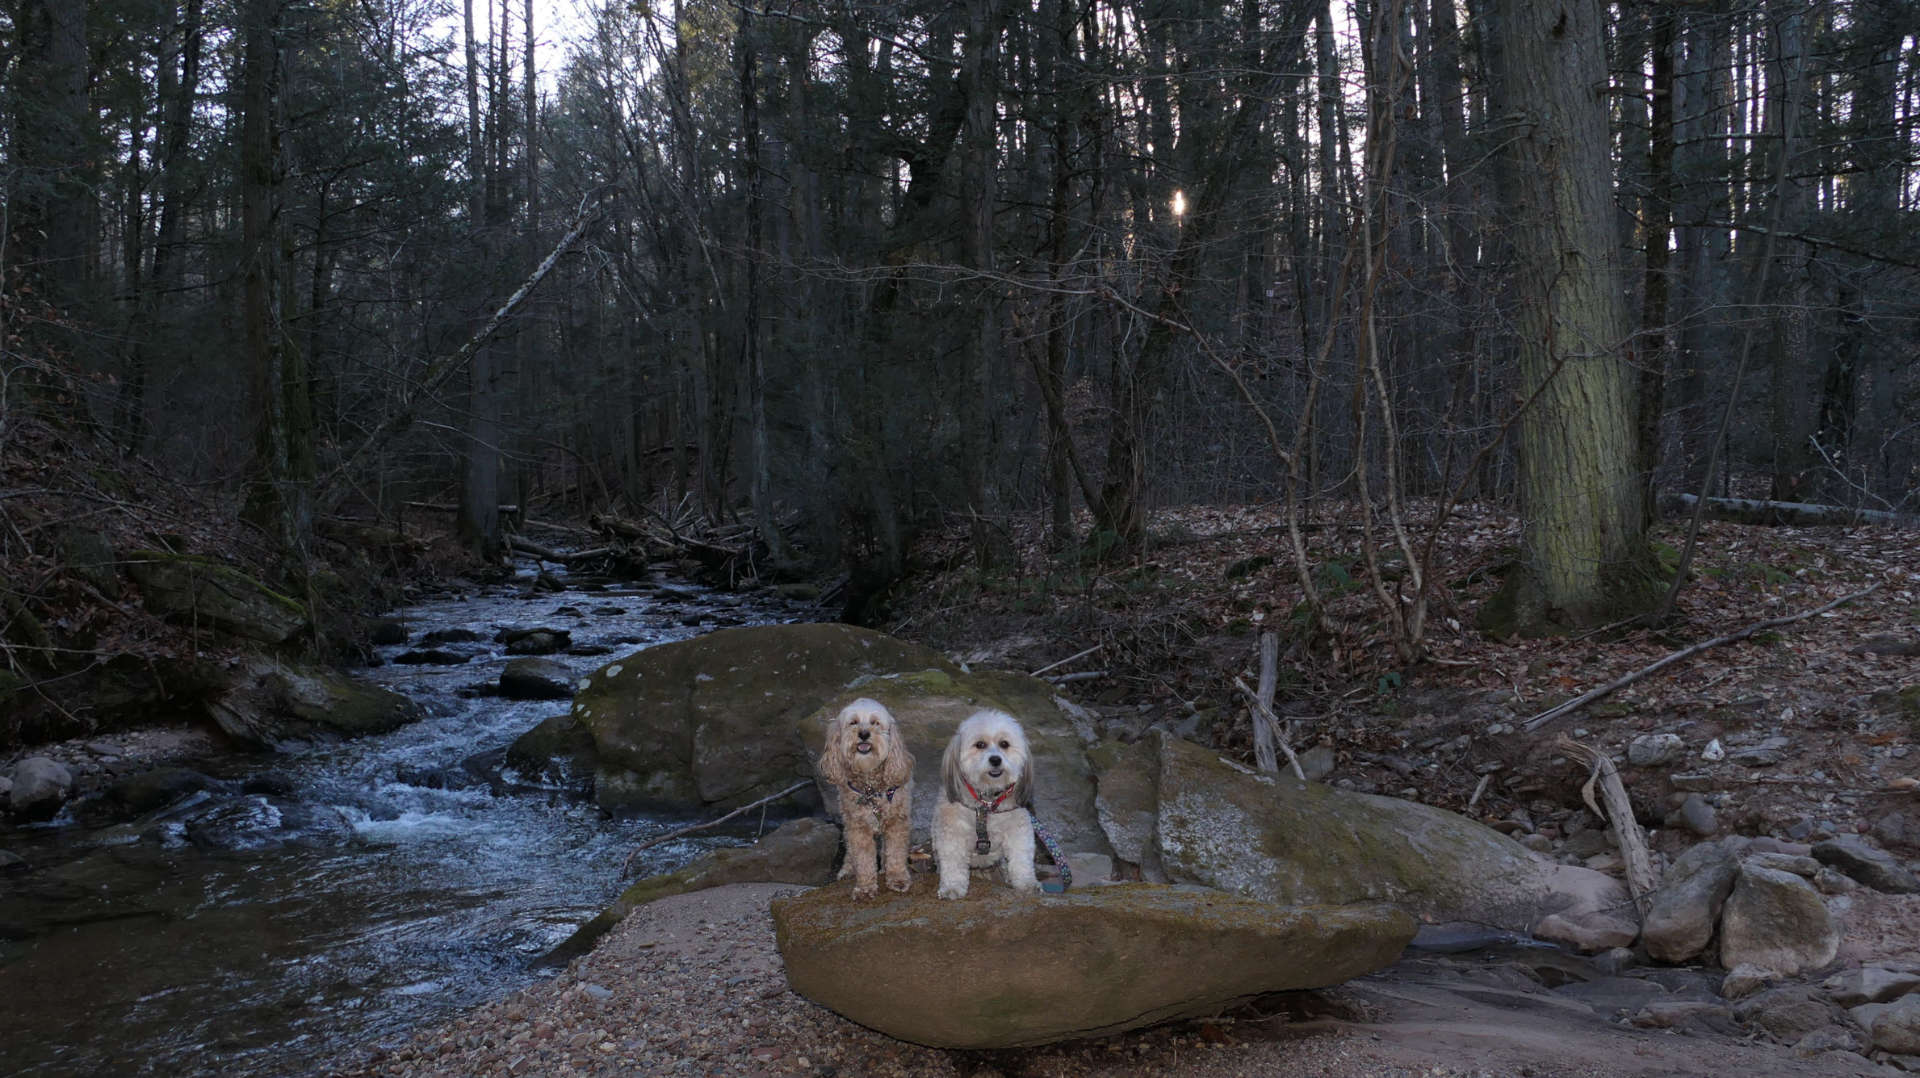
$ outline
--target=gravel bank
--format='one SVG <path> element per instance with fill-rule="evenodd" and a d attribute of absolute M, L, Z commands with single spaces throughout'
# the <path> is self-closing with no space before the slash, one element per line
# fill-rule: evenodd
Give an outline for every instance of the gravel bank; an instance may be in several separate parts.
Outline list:
<path fill-rule="evenodd" d="M 790 992 L 773 941 L 768 902 L 801 887 L 745 883 L 666 899 L 637 911 L 559 975 L 445 1024 L 332 1063 L 323 1073 L 348 1078 L 492 1078 L 496 1076 L 725 1076 L 729 1078 L 1075 1078 L 1079 1076 L 1315 1076 L 1319 1078 L 1448 1078 L 1620 1078 L 1643 1075 L 1839 1075 L 1868 1073 L 1829 1061 L 1802 1060 L 1775 1046 L 1705 1043 L 1697 1039 L 1624 1030 L 1596 1018 L 1591 1027 L 1569 1026 L 1564 1015 L 1528 1015 L 1524 1009 L 1476 1006 L 1472 999 L 1394 983 L 1391 971 L 1346 989 L 1278 998 L 1257 1013 L 1025 1051 L 967 1052 L 934 1050 L 898 1042 L 846 1021 Z"/>

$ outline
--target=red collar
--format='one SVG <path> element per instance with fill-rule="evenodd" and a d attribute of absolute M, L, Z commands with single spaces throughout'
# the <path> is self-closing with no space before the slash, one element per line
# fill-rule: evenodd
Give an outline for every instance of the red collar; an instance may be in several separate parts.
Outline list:
<path fill-rule="evenodd" d="M 990 802 L 975 791 L 971 784 L 963 778 L 963 784 L 970 795 L 990 812 L 997 811 L 999 806 L 1013 791 L 1014 787 L 1010 786 L 1003 790 Z"/>

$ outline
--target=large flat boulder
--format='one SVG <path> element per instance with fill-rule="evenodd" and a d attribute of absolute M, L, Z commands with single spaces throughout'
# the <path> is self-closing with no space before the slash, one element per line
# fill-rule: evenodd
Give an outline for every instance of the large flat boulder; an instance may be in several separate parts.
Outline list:
<path fill-rule="evenodd" d="M 1385 906 L 1288 908 L 1204 889 L 1135 884 L 1036 896 L 998 887 L 977 887 L 962 901 L 937 900 L 931 878 L 919 878 L 911 891 L 856 903 L 846 882 L 773 902 L 777 944 L 794 991 L 852 1020 L 901 1040 L 942 1048 L 994 1049 L 1110 1034 L 1171 1020 L 1211 1014 L 1237 1000 L 1268 992 L 1334 986 L 1394 962 L 1416 929 L 1413 918 Z"/>
<path fill-rule="evenodd" d="M 1401 799 L 1343 791 L 1282 775 L 1259 774 L 1222 758 L 1216 753 L 1163 733 L 1159 737 L 1158 813 L 1155 833 L 1162 865 L 1170 880 L 1203 885 L 1281 905 L 1389 902 L 1433 923 L 1468 922 L 1534 934 L 1590 949 L 1633 934 L 1632 905 L 1621 882 L 1601 872 L 1547 862 L 1498 832 L 1449 811 Z"/>
<path fill-rule="evenodd" d="M 796 624 L 719 630 L 690 640 L 654 646 L 610 662 L 584 680 L 574 698 L 572 716 L 592 737 L 596 757 L 595 798 L 602 808 L 619 813 L 664 808 L 681 811 L 741 805 L 810 775 L 819 740 L 798 737 L 798 723 L 861 676 L 919 670 L 960 671 L 940 653 L 867 630 L 839 624 Z"/>

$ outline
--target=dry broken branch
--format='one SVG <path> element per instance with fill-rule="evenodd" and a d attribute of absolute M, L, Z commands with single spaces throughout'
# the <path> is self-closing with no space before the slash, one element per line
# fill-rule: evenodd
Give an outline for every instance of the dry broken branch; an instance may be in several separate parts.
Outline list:
<path fill-rule="evenodd" d="M 713 820 L 680 828 L 649 840 L 636 847 L 629 853 L 622 866 L 622 877 L 628 874 L 634 857 L 645 850 L 686 835 L 717 826 L 750 810 L 776 801 L 812 784 L 813 780 L 807 779 L 795 783 L 780 791 L 739 807 Z"/>
<path fill-rule="evenodd" d="M 1759 632 L 1804 620 L 1865 596 L 1883 586 L 1884 580 L 1862 590 L 1840 597 L 1818 607 L 1801 613 L 1760 621 L 1740 630 L 1714 638 L 1672 653 L 1647 666 L 1616 679 L 1573 700 L 1561 704 L 1524 721 L 1521 729 L 1531 732 L 1674 663 L 1711 648 L 1745 639 Z"/>
<path fill-rule="evenodd" d="M 1306 778 L 1296 755 L 1284 738 L 1278 735 L 1278 722 L 1269 708 L 1261 703 L 1258 694 L 1236 675 L 1233 682 L 1250 700 L 1256 732 L 1264 722 L 1270 728 L 1273 742 L 1285 756 L 1296 777 L 1305 782 Z M 1277 771 L 1277 761 L 1271 768 L 1263 767 L 1263 771 Z"/>
<path fill-rule="evenodd" d="M 1595 814 L 1608 820 L 1623 859 L 1629 891 L 1642 917 L 1646 915 L 1651 896 L 1658 885 L 1658 875 L 1654 867 L 1645 835 L 1634 816 L 1629 798 L 1614 762 L 1607 753 L 1563 736 L 1554 742 L 1555 748 L 1587 763 L 1591 769 L 1590 777 L 1582 789 L 1583 799 Z M 1595 802 L 1594 792 L 1597 785 L 1600 792 L 1600 803 Z"/>

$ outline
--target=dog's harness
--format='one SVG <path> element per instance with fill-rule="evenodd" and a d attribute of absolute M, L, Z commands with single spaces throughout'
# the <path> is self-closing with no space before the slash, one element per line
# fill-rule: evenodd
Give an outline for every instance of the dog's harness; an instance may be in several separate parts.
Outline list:
<path fill-rule="evenodd" d="M 976 832 L 975 852 L 984 855 L 990 852 L 991 845 L 987 829 L 987 816 L 1002 810 L 1001 805 L 1014 790 L 1011 786 L 1000 791 L 989 801 L 975 790 L 963 777 L 962 784 L 974 801 Z M 1036 815 L 1030 820 L 1036 836 L 1049 853 L 1060 874 L 1060 885 L 1063 890 L 1071 885 L 1071 869 L 1054 836 L 1042 825 Z"/>
<path fill-rule="evenodd" d="M 976 838 L 975 849 L 978 854 L 987 854 L 991 848 L 987 827 L 987 816 L 1000 810 L 1001 803 L 1006 800 L 1014 788 L 1010 786 L 998 792 L 991 801 L 981 795 L 963 778 L 961 782 L 975 802 L 974 810 L 976 817 Z"/>
<path fill-rule="evenodd" d="M 858 806 L 865 807 L 876 807 L 883 801 L 890 804 L 896 794 L 901 787 L 897 785 L 881 790 L 873 787 L 863 788 L 848 781 L 845 787 L 856 795 L 855 801 Z"/>

